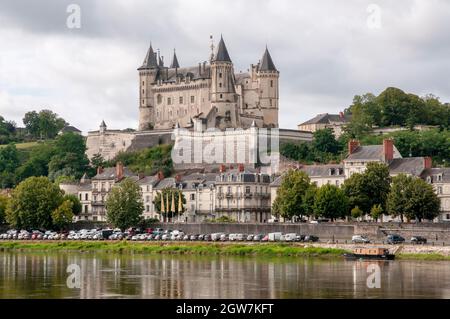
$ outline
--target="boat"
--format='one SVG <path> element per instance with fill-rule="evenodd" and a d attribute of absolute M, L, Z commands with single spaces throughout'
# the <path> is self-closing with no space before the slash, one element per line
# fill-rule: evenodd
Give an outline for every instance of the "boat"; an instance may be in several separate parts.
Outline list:
<path fill-rule="evenodd" d="M 347 259 L 365 259 L 386 260 L 394 260 L 395 256 L 395 254 L 391 254 L 387 248 L 382 248 L 377 247 L 373 248 L 355 248 L 352 253 L 345 253 L 344 256 Z"/>

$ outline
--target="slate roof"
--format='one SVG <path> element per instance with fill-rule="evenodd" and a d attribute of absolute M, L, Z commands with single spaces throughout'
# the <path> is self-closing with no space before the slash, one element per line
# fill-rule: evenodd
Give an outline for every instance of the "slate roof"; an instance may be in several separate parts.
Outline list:
<path fill-rule="evenodd" d="M 389 165 L 389 169 L 391 174 L 398 174 L 402 173 L 409 174 L 416 176 L 420 176 L 424 170 L 424 157 L 411 157 L 409 158 L 397 158 L 392 161 Z"/>
<path fill-rule="evenodd" d="M 152 46 L 150 45 L 145 58 L 142 65 L 138 70 L 143 69 L 147 69 L 156 68 L 158 67 L 158 63 L 157 59 L 156 54 L 153 50 Z"/>
<path fill-rule="evenodd" d="M 101 174 L 97 174 L 97 175 L 93 177 L 93 180 L 109 180 L 116 179 L 116 168 L 114 167 L 107 167 L 109 168 L 105 168 Z M 131 170 L 126 167 L 123 168 L 124 173 L 124 177 L 126 177 L 137 176 Z"/>
<path fill-rule="evenodd" d="M 425 179 L 428 177 L 431 177 L 432 183 L 450 183 L 450 168 L 428 168 L 423 171 L 421 175 L 422 178 Z M 442 180 L 441 181 L 437 180 L 439 175 L 441 175 Z"/>
<path fill-rule="evenodd" d="M 308 176 L 321 177 L 344 177 L 344 166 L 340 164 L 329 164 L 325 165 L 308 165 L 301 167 L 301 170 L 305 172 Z M 333 175 L 330 174 L 333 172 Z"/>
<path fill-rule="evenodd" d="M 61 132 L 65 133 L 66 132 L 81 133 L 81 130 L 80 130 L 73 126 L 69 125 L 65 126 L 65 127 L 61 129 Z"/>
<path fill-rule="evenodd" d="M 266 48 L 266 49 L 263 56 L 260 67 L 260 71 L 277 71 L 267 47 Z"/>
<path fill-rule="evenodd" d="M 175 178 L 165 178 L 159 182 L 156 186 L 155 189 L 161 190 L 165 188 L 175 187 L 174 186 L 175 182 Z"/>
<path fill-rule="evenodd" d="M 319 124 L 331 124 L 332 122 L 345 123 L 349 122 L 351 118 L 351 116 L 349 115 L 345 115 L 341 118 L 342 117 L 338 114 L 334 114 L 322 113 L 324 114 L 319 114 L 313 118 L 305 122 L 300 124 L 300 125 Z"/>
<path fill-rule="evenodd" d="M 281 184 L 283 176 L 282 175 L 278 177 L 270 184 L 270 187 L 277 187 L 281 186 Z"/>
<path fill-rule="evenodd" d="M 231 62 L 230 56 L 229 55 L 225 44 L 222 35 L 220 41 L 220 43 L 219 41 L 217 52 L 215 56 L 215 61 L 220 61 Z"/>
<path fill-rule="evenodd" d="M 138 184 L 141 185 L 151 185 L 155 186 L 159 181 L 157 177 L 155 176 L 146 176 L 143 178 L 138 180 Z"/>
<path fill-rule="evenodd" d="M 348 157 L 343 161 L 362 160 L 375 160 L 384 161 L 384 158 L 383 145 L 368 145 L 366 146 L 359 146 L 352 154 L 348 155 Z M 393 146 L 394 152 L 394 159 L 399 158 L 401 158 L 401 155 L 395 145 Z"/>
<path fill-rule="evenodd" d="M 178 68 L 180 67 L 177 57 L 175 50 L 174 49 L 174 53 L 172 61 L 170 68 Z"/>

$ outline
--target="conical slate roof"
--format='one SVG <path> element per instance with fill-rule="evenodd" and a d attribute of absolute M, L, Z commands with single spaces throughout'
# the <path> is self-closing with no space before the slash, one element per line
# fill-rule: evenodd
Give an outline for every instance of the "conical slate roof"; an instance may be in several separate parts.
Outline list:
<path fill-rule="evenodd" d="M 217 52 L 215 57 L 215 61 L 219 61 L 232 62 L 229 55 L 225 44 L 222 35 L 218 46 Z"/>
<path fill-rule="evenodd" d="M 150 46 L 148 50 L 142 66 L 141 65 L 140 69 L 157 68 L 158 66 L 156 55 L 151 45 Z"/>
<path fill-rule="evenodd" d="M 275 66 L 268 50 L 266 46 L 266 49 L 263 56 L 260 67 L 260 71 L 277 71 L 276 67 Z"/>
<path fill-rule="evenodd" d="M 174 53 L 172 62 L 170 68 L 180 68 L 180 67 L 176 54 L 175 50 L 174 49 Z"/>

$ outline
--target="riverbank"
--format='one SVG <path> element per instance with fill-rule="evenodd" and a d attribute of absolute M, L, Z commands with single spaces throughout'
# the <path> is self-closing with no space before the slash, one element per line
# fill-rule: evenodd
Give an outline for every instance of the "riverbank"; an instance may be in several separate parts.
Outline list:
<path fill-rule="evenodd" d="M 252 244 L 248 243 L 195 243 L 173 242 L 149 243 L 120 241 L 122 242 L 111 242 L 107 241 L 97 242 L 76 241 L 44 242 L 5 241 L 0 243 L 0 251 L 77 251 L 81 252 L 96 251 L 111 253 L 127 253 L 134 254 L 138 253 L 149 254 L 160 254 L 213 255 L 236 256 L 275 256 L 298 257 L 316 257 L 333 258 L 340 257 L 347 251 L 339 248 L 317 247 L 306 245 L 296 245 L 277 243 Z"/>
<path fill-rule="evenodd" d="M 242 256 L 309 257 L 338 258 L 356 246 L 352 244 L 341 244 L 319 243 L 306 244 L 302 243 L 235 243 L 161 242 L 129 242 L 125 241 L 117 242 L 103 241 L 99 242 L 79 241 L 41 241 L 37 242 L 27 241 L 1 241 L 0 246 L 0 251 L 67 251 L 90 252 L 96 251 L 108 253 L 151 254 L 205 255 Z M 416 260 L 450 260 L 450 247 L 407 245 L 375 245 L 379 247 L 385 247 L 396 253 L 397 259 Z"/>

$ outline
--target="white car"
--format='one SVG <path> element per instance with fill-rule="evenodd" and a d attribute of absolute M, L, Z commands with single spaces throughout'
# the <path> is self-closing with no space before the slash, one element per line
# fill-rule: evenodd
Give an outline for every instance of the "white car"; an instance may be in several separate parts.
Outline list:
<path fill-rule="evenodd" d="M 370 243 L 370 241 L 368 237 L 363 235 L 355 235 L 353 236 L 352 237 L 352 243 Z"/>

